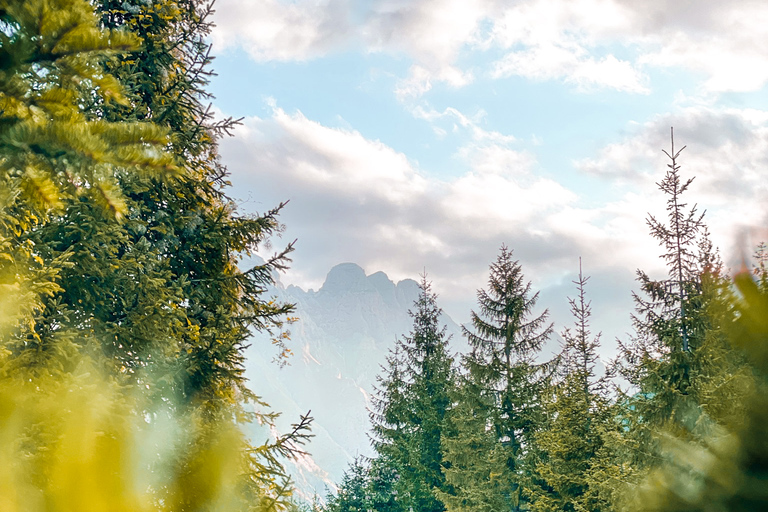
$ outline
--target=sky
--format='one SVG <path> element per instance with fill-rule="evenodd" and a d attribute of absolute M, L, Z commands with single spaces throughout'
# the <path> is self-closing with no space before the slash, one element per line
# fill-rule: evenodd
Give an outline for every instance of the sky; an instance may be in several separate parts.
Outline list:
<path fill-rule="evenodd" d="M 540 297 L 537 313 L 548 307 L 558 332 L 570 323 L 566 296 L 574 296 L 580 257 L 589 282 L 586 293 L 592 300 L 594 331 L 603 330 L 604 351 L 610 355 L 616 337 L 627 339 L 638 267 L 659 280 L 665 276 L 660 247 L 648 233 L 647 215 L 665 218 L 665 199 L 655 184 L 665 175 L 672 126 L 676 149 L 686 146 L 679 159 L 683 178 L 696 177 L 683 199 L 702 212 L 726 263 L 736 267 L 760 240 L 768 239 L 768 87 L 768 2 L 732 0 L 530 0 L 217 0 L 212 35 L 215 76 L 209 88 L 219 115 L 244 119 L 233 135 L 220 141 L 220 157 L 231 173 L 231 193 L 243 212 L 261 213 L 289 200 L 279 217 L 286 227 L 264 256 L 297 239 L 292 268 L 280 277 L 283 283 L 318 289 L 332 265 L 354 261 L 370 273 L 383 270 L 394 281 L 427 273 L 439 295 L 438 303 L 456 322 L 466 323 L 502 244 L 507 244 Z"/>

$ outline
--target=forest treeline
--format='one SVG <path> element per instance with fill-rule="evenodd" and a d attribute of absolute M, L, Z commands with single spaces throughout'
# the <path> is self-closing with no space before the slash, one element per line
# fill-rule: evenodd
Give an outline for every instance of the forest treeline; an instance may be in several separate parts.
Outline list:
<path fill-rule="evenodd" d="M 273 271 L 286 268 L 291 243 L 262 265 L 242 269 L 237 264 L 280 232 L 280 204 L 261 215 L 241 215 L 226 193 L 226 171 L 219 159 L 217 143 L 238 121 L 213 119 L 209 102 L 211 5 L 197 0 L 0 0 L 0 511 L 263 511 L 314 508 L 331 511 L 684 510 L 763 510 L 768 502 L 768 254 L 761 248 L 754 270 L 729 277 L 708 240 L 703 217 L 681 201 L 690 181 L 682 180 L 673 147 L 668 175 L 658 184 L 668 200 L 668 219 L 649 218 L 650 233 L 660 242 L 670 275 L 659 281 L 639 272 L 633 338 L 624 343 L 607 376 L 594 370 L 600 339 L 590 331 L 589 279 L 579 272 L 571 302 L 575 324 L 561 334 L 566 343 L 557 358 L 541 363 L 540 348 L 553 330 L 511 250 L 503 246 L 465 332 L 472 351 L 457 360 L 451 352 L 434 293 L 425 277 L 413 313 L 413 331 L 399 340 L 384 367 L 372 412 L 375 458 L 357 460 L 326 504 L 297 505 L 283 459 L 303 451 L 311 418 L 298 418 L 293 431 L 260 444 L 245 436 L 241 426 L 256 422 L 269 426 L 275 416 L 245 384 L 243 352 L 253 330 L 271 333 L 278 355 L 286 352 L 284 328 L 294 308 L 265 296 Z M 618 375 L 630 385 L 624 392 L 611 384 Z"/>
<path fill-rule="evenodd" d="M 673 132 L 667 172 L 657 186 L 666 200 L 667 218 L 647 217 L 650 235 L 658 241 L 669 275 L 657 281 L 638 269 L 639 291 L 634 294 L 633 337 L 619 342 L 619 355 L 598 373 L 600 334 L 591 332 L 592 307 L 581 263 L 570 302 L 573 324 L 561 332 L 562 350 L 549 361 L 540 354 L 543 344 L 554 333 L 546 312 L 536 313 L 537 296 L 508 247 L 504 246 L 490 268 L 487 286 L 479 290 L 470 325 L 462 328 L 471 350 L 457 359 L 451 352 L 445 328 L 440 326 L 437 299 L 424 275 L 420 295 L 412 310 L 413 330 L 398 341 L 381 370 L 371 412 L 374 457 L 355 459 L 326 503 L 315 502 L 312 508 L 326 512 L 384 511 L 390 512 L 609 511 L 756 511 L 768 508 L 768 254 L 764 245 L 758 246 L 752 268 L 730 278 L 711 242 L 703 215 L 686 203 L 684 194 L 694 179 L 682 179 L 678 160 L 683 149 L 675 150 Z"/>

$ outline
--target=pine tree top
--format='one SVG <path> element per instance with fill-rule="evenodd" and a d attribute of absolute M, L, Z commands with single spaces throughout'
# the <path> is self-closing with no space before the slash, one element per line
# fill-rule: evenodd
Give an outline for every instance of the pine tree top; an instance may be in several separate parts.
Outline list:
<path fill-rule="evenodd" d="M 548 314 L 547 309 L 538 316 L 531 317 L 539 296 L 538 292 L 531 294 L 531 283 L 525 281 L 520 262 L 512 259 L 512 251 L 502 244 L 499 256 L 490 266 L 488 288 L 477 290 L 478 312 L 472 310 L 471 315 L 472 329 L 464 327 L 463 331 L 471 346 L 473 357 L 482 360 L 491 360 L 499 358 L 511 362 L 516 360 L 530 362 L 552 332 L 552 325 L 546 326 Z"/>

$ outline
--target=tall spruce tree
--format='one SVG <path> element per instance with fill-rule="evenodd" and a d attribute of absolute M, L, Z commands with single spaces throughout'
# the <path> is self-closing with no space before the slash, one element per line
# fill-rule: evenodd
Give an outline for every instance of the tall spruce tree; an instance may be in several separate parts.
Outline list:
<path fill-rule="evenodd" d="M 157 461 L 149 488 L 155 502 L 182 511 L 222 506 L 222 486 L 228 486 L 228 509 L 270 510 L 288 506 L 289 485 L 277 455 L 291 453 L 307 428 L 303 420 L 291 435 L 263 446 L 249 446 L 233 423 L 248 418 L 243 403 L 254 395 L 244 386 L 242 348 L 251 329 L 278 328 L 291 307 L 262 298 L 271 271 L 285 263 L 285 251 L 264 265 L 242 272 L 236 261 L 280 229 L 276 209 L 260 217 L 241 217 L 224 193 L 225 171 L 217 159 L 216 140 L 232 123 L 214 124 L 203 102 L 210 58 L 206 38 L 211 8 L 198 2 L 95 2 L 102 12 L 101 25 L 90 2 L 82 0 L 0 1 L 0 166 L 0 267 L 1 285 L 12 292 L 0 299 L 3 345 L 1 376 L 22 372 L 27 376 L 59 378 L 64 389 L 83 360 L 90 359 L 133 398 L 123 404 L 142 421 L 135 432 L 110 432 L 118 444 L 162 428 L 163 416 L 184 423 L 173 446 L 173 459 Z M 40 423 L 42 432 L 56 432 L 57 422 Z M 44 442 L 27 446 L 42 453 L 53 448 Z M 99 466 L 89 466 L 97 480 Z M 155 402 L 137 398 L 148 393 Z M 40 492 L 49 492 L 42 480 Z"/>
<path fill-rule="evenodd" d="M 558 358 L 558 379 L 544 396 L 545 424 L 535 435 L 538 451 L 528 494 L 531 503 L 530 509 L 537 512 L 574 511 L 611 511 L 610 499 L 602 489 L 605 472 L 612 464 L 613 460 L 598 460 L 608 454 L 603 439 L 609 430 L 616 431 L 616 423 L 608 394 L 608 385 L 605 376 L 596 375 L 596 365 L 600 343 L 600 334 L 592 335 L 590 331 L 591 304 L 586 298 L 585 286 L 589 278 L 582 274 L 581 259 L 578 280 L 573 282 L 577 288 L 577 298 L 569 301 L 575 325 L 573 330 L 567 328 L 562 334 L 564 343 Z"/>
<path fill-rule="evenodd" d="M 183 163 L 183 174 L 171 184 L 156 180 L 142 181 L 126 180 L 123 184 L 132 203 L 132 222 L 128 242 L 129 246 L 146 241 L 155 255 L 167 265 L 165 283 L 169 288 L 179 290 L 182 300 L 178 307 L 183 311 L 181 343 L 176 357 L 184 366 L 178 386 L 185 398 L 209 403 L 238 401 L 238 397 L 252 397 L 244 385 L 243 366 L 243 348 L 252 329 L 272 331 L 280 329 L 292 306 L 263 298 L 266 286 L 272 281 L 272 271 L 285 268 L 291 245 L 264 264 L 242 271 L 237 266 L 238 258 L 249 255 L 281 229 L 277 216 L 282 204 L 260 216 L 240 215 L 235 204 L 226 194 L 226 169 L 219 160 L 217 139 L 228 134 L 236 122 L 231 119 L 214 121 L 207 101 L 212 97 L 205 89 L 212 74 L 210 44 L 207 37 L 211 29 L 212 4 L 198 0 L 166 0 L 154 2 L 105 0 L 97 3 L 105 27 L 124 27 L 137 35 L 143 43 L 139 50 L 111 64 L 109 69 L 125 83 L 129 91 L 130 107 L 99 109 L 104 117 L 147 119 L 171 130 L 171 149 Z"/>
<path fill-rule="evenodd" d="M 337 492 L 329 497 L 328 501 L 323 509 L 327 512 L 365 512 L 372 510 L 368 488 L 369 484 L 368 468 L 360 457 L 357 457 L 350 465 L 343 476 Z"/>
<path fill-rule="evenodd" d="M 539 293 L 531 294 L 531 284 L 525 282 L 520 264 L 512 259 L 512 252 L 502 245 L 498 259 L 491 264 L 488 290 L 478 290 L 479 312 L 471 312 L 472 330 L 464 328 L 472 351 L 461 361 L 467 372 L 456 398 L 460 401 L 450 418 L 452 438 L 447 440 L 445 453 L 446 481 L 451 487 L 450 491 L 438 494 L 449 510 L 517 510 L 524 506 L 521 499 L 525 468 L 523 461 L 528 456 L 534 441 L 534 433 L 541 416 L 540 393 L 543 384 L 540 365 L 536 364 L 535 357 L 552 330 L 552 326 L 547 324 L 547 312 L 532 316 Z"/>
<path fill-rule="evenodd" d="M 404 512 L 405 510 L 401 504 L 398 496 L 397 483 L 399 478 L 396 464 L 385 456 L 379 456 L 371 459 L 368 471 L 368 493 L 370 506 L 368 510 L 373 510 L 379 512 Z"/>
<path fill-rule="evenodd" d="M 705 442 L 699 426 L 724 415 L 738 415 L 739 387 L 746 370 L 741 356 L 730 348 L 725 333 L 734 320 L 733 309 L 728 306 L 731 292 L 720 261 L 712 247 L 702 215 L 697 213 L 695 207 L 688 209 L 681 197 L 693 180 L 681 181 L 678 161 L 681 150 L 675 152 L 673 139 L 672 151 L 666 154 L 671 161 L 664 179 L 657 185 L 667 196 L 668 223 L 664 224 L 649 216 L 648 223 L 651 233 L 667 251 L 662 256 L 667 263 L 668 279 L 654 281 L 643 272 L 637 271 L 644 295 L 635 294 L 637 314 L 632 317 L 637 334 L 630 345 L 620 343 L 621 357 L 616 369 L 633 385 L 631 396 L 621 396 L 624 406 L 624 457 L 621 462 L 631 467 L 634 474 L 630 481 L 640 478 L 665 461 L 661 444 L 665 436 L 670 435 Z"/>
<path fill-rule="evenodd" d="M 768 289 L 768 245 L 764 242 L 760 242 L 757 246 L 754 253 L 753 258 L 754 259 L 753 272 L 760 287 L 764 290 Z"/>
<path fill-rule="evenodd" d="M 632 318 L 637 334 L 630 345 L 620 344 L 625 364 L 619 366 L 623 376 L 639 390 L 632 400 L 640 430 L 661 425 L 670 420 L 680 422 L 697 400 L 691 393 L 692 373 L 696 372 L 697 349 L 703 344 L 708 327 L 702 302 L 701 283 L 701 258 L 697 250 L 698 241 L 705 230 L 702 214 L 697 213 L 696 205 L 688 209 L 681 196 L 687 191 L 694 178 L 681 181 L 678 159 L 684 147 L 676 151 L 672 136 L 672 152 L 664 152 L 670 160 L 664 179 L 657 186 L 667 197 L 668 220 L 666 224 L 650 215 L 647 221 L 651 234 L 665 250 L 661 257 L 667 262 L 668 279 L 652 280 L 643 270 L 637 272 L 643 295 L 634 292 L 637 312 Z"/>
<path fill-rule="evenodd" d="M 452 358 L 448 351 L 448 338 L 445 326 L 440 327 L 439 318 L 441 311 L 436 302 L 437 296 L 432 292 L 430 284 L 424 275 L 420 284 L 420 293 L 410 313 L 413 319 L 413 331 L 398 341 L 388 360 L 388 366 L 380 382 L 372 413 L 374 447 L 382 460 L 393 464 L 397 477 L 394 488 L 397 494 L 396 500 L 400 509 L 418 512 L 439 512 L 444 510 L 442 503 L 435 498 L 434 491 L 445 489 L 445 478 L 443 472 L 443 442 L 446 413 L 451 405 L 449 397 L 453 383 Z"/>
<path fill-rule="evenodd" d="M 143 44 L 137 52 L 112 63 L 109 69 L 128 86 L 131 108 L 104 109 L 104 117 L 149 119 L 171 130 L 171 148 L 183 161 L 183 172 L 174 183 L 125 181 L 138 229 L 134 229 L 128 245 L 148 242 L 151 251 L 167 265 L 166 287 L 179 290 L 182 300 L 174 310 L 182 314 L 182 332 L 178 335 L 169 367 L 163 378 L 188 405 L 211 415 L 214 428 L 220 417 L 239 421 L 255 419 L 243 406 L 246 401 L 257 402 L 259 420 L 270 422 L 272 417 L 245 383 L 243 354 L 252 330 L 269 331 L 282 343 L 281 328 L 293 306 L 265 298 L 266 286 L 272 282 L 272 272 L 286 267 L 291 244 L 264 263 L 242 271 L 238 266 L 239 259 L 252 253 L 282 229 L 277 219 L 282 204 L 261 215 L 242 215 L 227 194 L 226 169 L 219 160 L 217 139 L 228 134 L 236 123 L 231 118 L 216 122 L 211 114 L 207 89 L 212 59 L 208 35 L 211 29 L 212 3 L 195 0 L 167 0 L 155 2 L 106 0 L 97 3 L 105 27 L 124 27 L 138 35 Z M 255 486 L 255 494 L 267 490 L 267 500 L 258 506 L 285 506 L 282 500 L 290 494 L 291 485 L 275 453 L 289 455 L 297 439 L 302 441 L 308 418 L 302 418 L 296 429 L 285 438 L 252 449 L 251 471 L 246 473 L 244 482 Z"/>
<path fill-rule="evenodd" d="M 261 298 L 273 270 L 284 266 L 287 250 L 263 265 L 241 272 L 236 262 L 281 228 L 276 218 L 279 207 L 260 217 L 238 216 L 233 203 L 224 195 L 226 171 L 219 161 L 216 140 L 232 126 L 231 120 L 213 124 L 205 103 L 210 57 L 206 35 L 210 29 L 210 7 L 196 2 L 159 2 L 101 3 L 104 43 L 87 53 L 93 62 L 74 52 L 52 63 L 70 73 L 81 73 L 70 81 L 58 71 L 40 74 L 51 83 L 78 84 L 82 92 L 66 90 L 57 95 L 50 92 L 40 101 L 66 121 L 47 122 L 47 138 L 66 151 L 62 141 L 112 166 L 78 166 L 69 154 L 63 154 L 70 167 L 87 170 L 61 172 L 57 176 L 68 177 L 73 192 L 64 201 L 52 195 L 50 186 L 38 175 L 39 197 L 48 198 L 57 206 L 56 215 L 24 233 L 22 242 L 38 246 L 42 258 L 57 262 L 65 254 L 71 265 L 60 271 L 60 292 L 52 298 L 50 310 L 35 329 L 43 335 L 71 327 L 97 344 L 118 370 L 134 378 L 151 358 L 156 366 L 166 364 L 165 380 L 177 396 L 213 407 L 218 402 L 234 403 L 250 392 L 243 386 L 242 347 L 251 330 L 279 328 L 291 307 Z M 108 51 L 107 41 L 120 47 L 128 55 L 107 60 L 105 67 L 93 59 Z M 60 105 L 63 99 L 77 99 L 78 118 L 71 117 Z M 51 9 L 26 4 L 25 15 L 46 16 Z M 27 39 L 19 38 L 8 50 L 29 51 Z M 85 34 L 79 29 L 65 33 L 68 52 L 74 39 L 69 34 Z M 113 126 L 120 126 L 128 140 L 117 139 Z M 168 169 L 176 171 L 173 180 L 161 179 Z M 88 6 L 93 26 L 88 30 L 100 30 Z M 156 172 L 130 172 L 138 166 Z M 111 142 L 118 151 L 104 151 Z M 29 190 L 34 180 L 23 180 Z M 52 60 L 42 52 L 42 62 Z M 40 130 L 34 135 L 42 143 Z"/>
<path fill-rule="evenodd" d="M 648 300 L 635 295 L 640 315 L 636 324 L 641 335 L 645 335 L 670 350 L 688 352 L 693 344 L 694 349 L 701 333 L 696 323 L 696 311 L 692 300 L 698 295 L 701 269 L 699 256 L 696 250 L 698 239 L 705 231 L 704 214 L 698 214 L 696 205 L 688 209 L 682 198 L 694 179 L 681 180 L 678 159 L 685 146 L 675 151 L 674 134 L 671 128 L 671 152 L 663 151 L 670 160 L 667 173 L 657 185 L 667 197 L 668 223 L 663 223 L 651 215 L 647 220 L 651 234 L 665 250 L 662 256 L 668 266 L 668 279 L 655 281 L 642 271 L 638 271 L 638 279 L 644 292 L 648 294 Z"/>
<path fill-rule="evenodd" d="M 384 456 L 380 456 L 367 460 L 357 457 L 345 472 L 341 482 L 336 492 L 329 495 L 326 504 L 320 509 L 326 512 L 366 512 L 370 511 L 385 512 L 404 512 L 405 510 L 399 502 L 397 488 L 398 474 L 395 463 Z"/>

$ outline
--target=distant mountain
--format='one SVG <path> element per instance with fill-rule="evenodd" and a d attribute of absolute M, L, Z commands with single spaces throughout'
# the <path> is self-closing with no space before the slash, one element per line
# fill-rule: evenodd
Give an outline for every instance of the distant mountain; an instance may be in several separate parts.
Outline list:
<path fill-rule="evenodd" d="M 370 427 L 368 409 L 376 380 L 389 350 L 397 338 L 408 334 L 412 328 L 412 320 L 408 314 L 418 296 L 418 283 L 410 278 L 394 284 L 382 271 L 367 276 L 363 269 L 352 263 L 343 263 L 332 268 L 319 291 L 307 291 L 295 286 L 283 287 L 280 281 L 268 294 L 280 301 L 296 304 L 298 321 L 290 326 L 291 338 L 289 345 L 294 354 L 283 369 L 273 361 L 276 352 L 265 335 L 257 335 L 247 353 L 247 375 L 252 390 L 283 415 L 278 422 L 278 431 L 285 432 L 304 413 L 311 410 L 315 437 L 307 448 L 311 455 L 291 465 L 299 491 L 310 497 L 316 491 L 321 497 L 341 479 L 343 472 L 356 455 L 372 455 L 368 434 Z M 466 346 L 460 334 L 460 327 L 444 314 L 441 321 L 453 335 L 454 351 Z M 266 435 L 255 428 L 254 435 Z"/>

